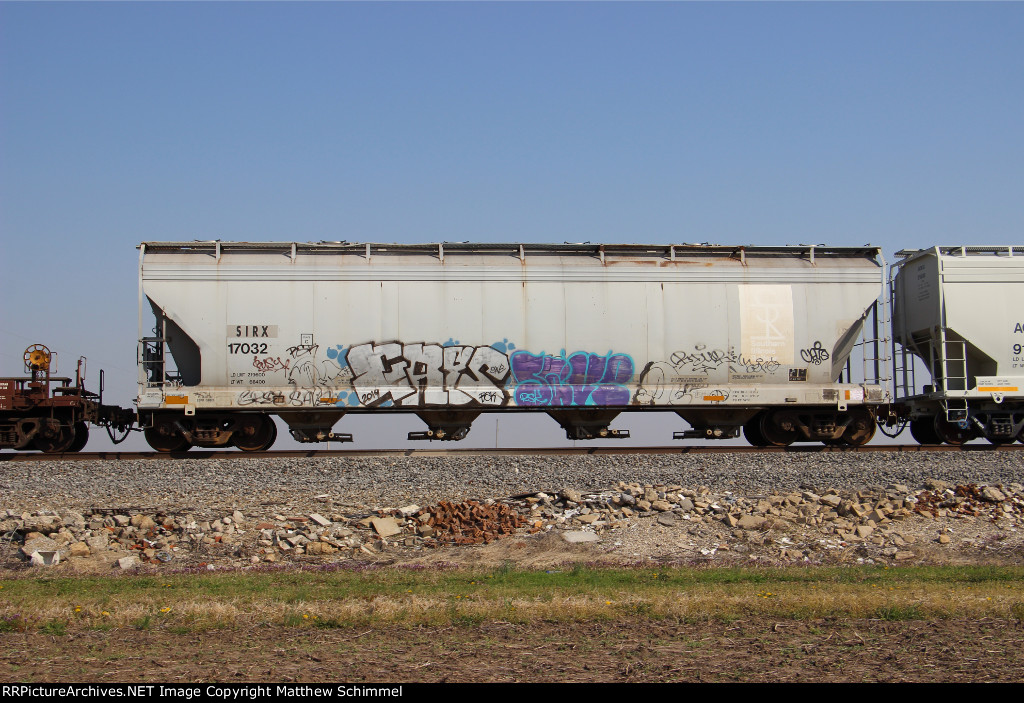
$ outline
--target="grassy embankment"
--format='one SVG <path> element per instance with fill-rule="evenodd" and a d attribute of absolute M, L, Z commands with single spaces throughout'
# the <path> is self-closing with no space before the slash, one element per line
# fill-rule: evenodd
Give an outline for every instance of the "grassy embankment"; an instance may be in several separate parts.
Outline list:
<path fill-rule="evenodd" d="M 488 621 L 525 622 L 540 620 L 567 622 L 640 618 L 676 618 L 687 621 L 734 620 L 749 616 L 802 620 L 824 618 L 872 618 L 895 620 L 977 617 L 1024 619 L 1024 567 L 958 566 L 889 568 L 872 566 L 836 568 L 688 568 L 640 569 L 574 567 L 559 571 L 523 571 L 507 568 L 485 571 L 465 569 L 284 570 L 197 574 L 66 577 L 28 575 L 0 580 L 0 631 L 38 631 L 58 635 L 77 629 L 164 628 L 176 633 L 257 625 L 308 627 L 467 625 Z"/>

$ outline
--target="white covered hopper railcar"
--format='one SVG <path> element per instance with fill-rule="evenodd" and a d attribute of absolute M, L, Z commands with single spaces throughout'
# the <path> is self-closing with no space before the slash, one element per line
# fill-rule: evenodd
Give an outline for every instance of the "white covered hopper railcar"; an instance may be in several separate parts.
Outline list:
<path fill-rule="evenodd" d="M 909 418 L 911 433 L 918 442 L 959 444 L 981 436 L 998 445 L 1024 439 L 1024 317 L 1021 313 L 1021 301 L 1024 297 L 1024 246 L 956 246 L 897 252 L 901 258 L 892 268 L 893 338 L 897 346 L 895 377 L 896 406 L 900 414 Z M 913 357 L 921 359 L 928 375 L 918 382 Z"/>
<path fill-rule="evenodd" d="M 876 382 L 851 382 L 848 359 L 885 284 L 884 265 L 878 248 L 673 246 L 651 245 L 424 244 L 154 242 L 140 245 L 139 413 L 149 444 L 161 451 L 178 451 L 193 445 L 265 449 L 275 440 L 273 414 L 282 418 L 298 441 L 344 440 L 332 428 L 345 413 L 415 412 L 429 428 L 410 438 L 462 439 L 480 412 L 546 412 L 575 440 L 629 435 L 608 425 L 621 411 L 675 411 L 692 426 L 679 437 L 735 437 L 742 430 L 754 444 L 786 445 L 794 441 L 865 443 L 874 435 L 876 407 L 889 399 Z"/>

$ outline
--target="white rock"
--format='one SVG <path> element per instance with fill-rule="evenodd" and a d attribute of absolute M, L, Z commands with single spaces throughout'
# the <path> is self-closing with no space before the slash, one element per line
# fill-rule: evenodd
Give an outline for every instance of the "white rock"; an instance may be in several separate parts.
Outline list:
<path fill-rule="evenodd" d="M 60 560 L 60 555 L 59 551 L 44 550 L 42 551 L 35 551 L 31 554 L 30 563 L 34 566 L 53 566 L 59 564 Z"/>
<path fill-rule="evenodd" d="M 561 534 L 563 538 L 566 542 L 573 543 L 597 542 L 601 540 L 598 535 L 592 532 L 580 531 L 566 531 Z"/>
<path fill-rule="evenodd" d="M 142 564 L 137 556 L 132 555 L 118 559 L 116 563 L 119 568 L 125 570 L 139 567 Z"/>

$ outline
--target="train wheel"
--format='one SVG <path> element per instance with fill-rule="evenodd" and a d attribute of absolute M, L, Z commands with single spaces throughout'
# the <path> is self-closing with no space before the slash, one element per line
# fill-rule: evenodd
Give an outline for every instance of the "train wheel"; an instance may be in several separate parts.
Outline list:
<path fill-rule="evenodd" d="M 934 423 L 935 431 L 941 442 L 956 446 L 961 445 L 973 438 L 974 434 L 968 429 L 961 429 L 958 424 L 949 422 L 940 415 L 936 415 Z"/>
<path fill-rule="evenodd" d="M 764 446 L 787 446 L 793 443 L 798 437 L 796 429 L 792 427 L 792 423 L 786 419 L 784 413 L 766 413 L 761 417 L 760 427 L 760 431 L 767 444 Z"/>
<path fill-rule="evenodd" d="M 920 444 L 926 445 L 941 444 L 942 440 L 939 436 L 935 428 L 935 420 L 929 416 L 924 418 L 914 419 L 909 421 L 910 432 L 913 438 Z"/>
<path fill-rule="evenodd" d="M 145 428 L 144 435 L 148 444 L 156 451 L 166 453 L 187 451 L 191 446 L 187 439 L 181 435 L 173 422 L 165 420 L 161 421 L 157 420 L 153 427 Z"/>
<path fill-rule="evenodd" d="M 240 420 L 239 427 L 232 433 L 232 441 L 234 445 L 243 451 L 253 452 L 267 450 L 275 442 L 277 435 L 276 424 L 270 416 L 252 415 Z"/>
<path fill-rule="evenodd" d="M 45 437 L 38 434 L 33 440 L 33 446 L 44 453 L 61 453 L 69 450 L 75 440 L 75 431 L 72 425 L 65 425 L 61 424 L 58 433 L 52 437 Z"/>
<path fill-rule="evenodd" d="M 868 443 L 873 438 L 876 428 L 875 421 L 870 412 L 864 409 L 857 409 L 850 411 L 852 420 L 843 433 L 842 438 L 845 443 L 854 446 L 862 446 Z"/>
<path fill-rule="evenodd" d="M 749 420 L 743 427 L 743 434 L 747 441 L 753 446 L 762 447 L 768 446 L 768 442 L 763 435 L 761 431 L 760 425 L 762 418 L 759 413 Z"/>
<path fill-rule="evenodd" d="M 74 426 L 74 440 L 67 451 L 77 452 L 81 451 L 87 444 L 89 437 L 89 431 L 87 423 L 83 422 L 77 422 Z"/>

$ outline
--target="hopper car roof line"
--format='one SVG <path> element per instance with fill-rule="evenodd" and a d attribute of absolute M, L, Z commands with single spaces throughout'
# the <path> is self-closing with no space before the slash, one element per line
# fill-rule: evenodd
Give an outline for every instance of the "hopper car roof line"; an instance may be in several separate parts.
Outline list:
<path fill-rule="evenodd" d="M 1024 246 L 1006 245 L 962 246 L 939 246 L 923 249 L 905 249 L 895 252 L 898 257 L 907 258 L 937 252 L 942 255 L 953 256 L 1011 256 L 1024 255 Z"/>
<path fill-rule="evenodd" d="M 657 269 L 657 277 L 648 276 L 642 267 L 604 269 L 591 267 L 535 267 L 528 270 L 478 266 L 452 268 L 436 266 L 430 268 L 398 267 L 346 268 L 246 266 L 233 265 L 228 268 L 214 265 L 207 266 L 166 265 L 146 263 L 143 273 L 144 281 L 326 281 L 497 281 L 628 283 L 673 283 L 749 283 L 818 284 L 878 283 L 882 281 L 877 268 L 861 271 L 830 268 L 807 271 L 771 267 L 730 271 L 717 267 L 711 270 L 699 269 L 669 270 Z"/>
<path fill-rule="evenodd" d="M 446 242 L 406 244 L 402 243 L 360 243 L 343 241 L 297 242 L 284 241 L 272 242 L 250 242 L 207 240 L 172 242 L 142 242 L 139 246 L 146 253 L 183 253 L 216 254 L 233 251 L 279 252 L 285 254 L 349 253 L 353 254 L 374 253 L 442 253 L 503 254 L 518 256 L 533 253 L 597 256 L 612 255 L 646 257 L 704 256 L 737 258 L 748 256 L 871 257 L 881 255 L 881 248 L 868 245 L 857 247 L 838 247 L 819 245 L 762 246 L 695 244 L 691 243 L 669 244 L 516 243 Z"/>

